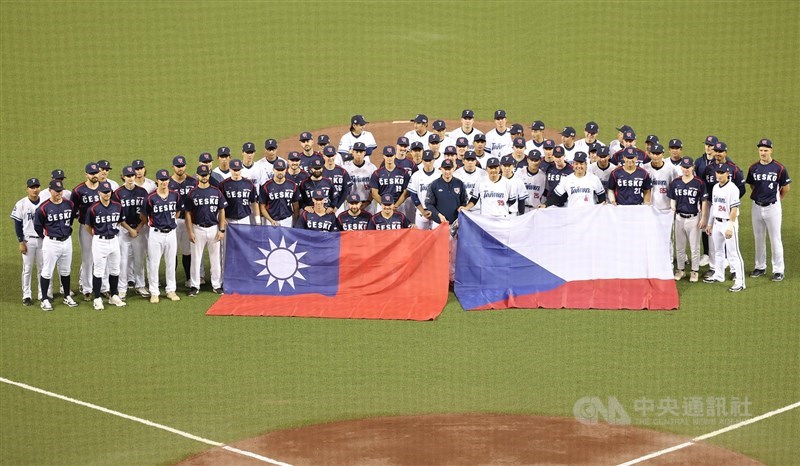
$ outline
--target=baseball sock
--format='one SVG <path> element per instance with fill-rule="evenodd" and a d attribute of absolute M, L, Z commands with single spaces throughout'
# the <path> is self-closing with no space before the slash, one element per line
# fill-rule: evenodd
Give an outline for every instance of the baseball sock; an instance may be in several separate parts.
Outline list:
<path fill-rule="evenodd" d="M 102 277 L 94 277 L 93 275 L 92 279 L 92 283 L 93 293 L 95 298 L 100 298 L 101 296 L 102 281 Z"/>
<path fill-rule="evenodd" d="M 111 275 L 109 276 L 110 294 L 112 296 L 118 295 L 118 290 L 119 276 Z"/>
<path fill-rule="evenodd" d="M 69 275 L 65 276 L 61 276 L 61 281 L 62 287 L 64 291 L 64 297 L 70 296 L 71 276 Z"/>
<path fill-rule="evenodd" d="M 186 280 L 189 280 L 190 276 L 191 264 L 191 255 L 182 255 L 182 263 L 184 270 L 186 278 Z"/>
<path fill-rule="evenodd" d="M 50 282 L 52 280 L 40 276 L 40 290 L 49 290 Z M 42 297 L 42 301 L 43 300 L 48 298 L 45 292 Z"/>

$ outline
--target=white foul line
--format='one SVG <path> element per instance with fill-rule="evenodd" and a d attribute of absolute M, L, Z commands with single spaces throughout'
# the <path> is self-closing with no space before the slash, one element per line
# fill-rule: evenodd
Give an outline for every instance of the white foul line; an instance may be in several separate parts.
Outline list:
<path fill-rule="evenodd" d="M 629 466 L 643 462 L 693 445 L 697 442 L 711 438 L 716 436 L 739 428 L 796 408 L 800 407 L 800 401 L 792 404 L 769 412 L 761 415 L 726 427 L 700 436 L 694 438 L 690 441 L 662 450 L 652 453 L 618 465 L 616 466 Z"/>
<path fill-rule="evenodd" d="M 221 448 L 228 451 L 278 466 L 291 466 L 290 464 L 281 462 L 255 453 L 243 450 L 223 444 L 223 443 L 207 439 L 176 429 L 144 419 L 129 415 L 96 405 L 54 393 L 22 383 L 0 377 L 1 382 L 55 398 L 99 411 L 166 431 L 199 442 Z"/>

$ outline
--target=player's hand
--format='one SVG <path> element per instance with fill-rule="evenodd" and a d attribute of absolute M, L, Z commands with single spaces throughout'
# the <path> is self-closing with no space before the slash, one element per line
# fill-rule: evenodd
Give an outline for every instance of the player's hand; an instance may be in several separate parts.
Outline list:
<path fill-rule="evenodd" d="M 441 224 L 442 223 L 446 223 L 446 218 L 443 214 L 439 213 L 438 217 Z M 460 211 L 460 208 L 459 209 Z"/>
<path fill-rule="evenodd" d="M 335 209 L 331 207 L 327 207 L 326 210 L 326 214 L 330 214 L 335 213 Z"/>
<path fill-rule="evenodd" d="M 732 228 L 728 228 L 725 232 L 725 237 L 726 239 L 730 239 L 732 237 L 733 233 L 733 232 Z"/>
<path fill-rule="evenodd" d="M 129 233 L 129 235 L 131 238 L 135 238 L 137 237 L 139 233 L 136 229 L 132 229 Z"/>
<path fill-rule="evenodd" d="M 268 220 L 268 221 L 271 226 L 278 226 L 279 224 L 278 222 L 273 219 Z"/>
<path fill-rule="evenodd" d="M 547 207 L 546 204 L 540 204 L 536 207 L 539 209 L 545 209 Z"/>
<path fill-rule="evenodd" d="M 313 212 L 313 207 L 309 206 L 308 206 L 304 208 L 305 211 L 310 213 Z"/>
<path fill-rule="evenodd" d="M 188 233 L 188 236 L 190 243 L 195 243 L 195 235 L 192 233 Z"/>
<path fill-rule="evenodd" d="M 705 229 L 707 235 L 711 235 L 712 234 L 712 230 L 711 225 L 707 225 Z"/>
<path fill-rule="evenodd" d="M 24 255 L 27 254 L 28 250 L 27 248 L 27 244 L 24 240 L 23 242 L 19 243 L 19 249 L 20 253 Z"/>
<path fill-rule="evenodd" d="M 700 222 L 698 225 L 699 230 L 705 230 L 707 226 L 705 222 Z"/>
<path fill-rule="evenodd" d="M 216 235 L 216 241 L 221 241 L 224 239 L 225 233 L 225 232 L 218 231 Z"/>
<path fill-rule="evenodd" d="M 424 210 L 423 213 L 423 217 L 424 215 L 425 219 L 430 219 L 432 215 L 432 212 L 428 210 Z"/>

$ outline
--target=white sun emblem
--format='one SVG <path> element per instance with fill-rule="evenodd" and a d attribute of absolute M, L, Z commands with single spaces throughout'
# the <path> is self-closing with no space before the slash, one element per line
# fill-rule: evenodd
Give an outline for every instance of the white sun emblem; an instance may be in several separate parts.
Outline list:
<path fill-rule="evenodd" d="M 295 289 L 294 280 L 295 278 L 305 280 L 306 279 L 299 270 L 310 266 L 299 261 L 308 252 L 295 252 L 297 242 L 287 247 L 286 245 L 285 238 L 282 237 L 278 246 L 271 239 L 269 240 L 270 248 L 266 249 L 258 248 L 265 258 L 254 261 L 254 262 L 265 267 L 257 276 L 262 276 L 267 275 L 269 278 L 266 287 L 268 287 L 276 281 L 280 292 L 285 282 Z"/>

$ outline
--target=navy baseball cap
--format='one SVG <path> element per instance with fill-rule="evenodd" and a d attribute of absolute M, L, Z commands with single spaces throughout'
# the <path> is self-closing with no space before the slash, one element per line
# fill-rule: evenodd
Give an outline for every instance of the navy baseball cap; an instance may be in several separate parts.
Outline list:
<path fill-rule="evenodd" d="M 528 153 L 527 158 L 534 161 L 541 160 L 542 155 L 540 151 L 536 149 L 533 149 Z"/>
<path fill-rule="evenodd" d="M 705 145 L 713 146 L 718 142 L 718 138 L 717 137 L 713 135 L 710 135 L 705 138 Z"/>
<path fill-rule="evenodd" d="M 201 153 L 198 160 L 201 163 L 212 163 L 213 159 L 211 154 L 206 152 L 205 153 Z"/>
<path fill-rule="evenodd" d="M 100 170 L 97 164 L 93 162 L 91 162 L 86 165 L 85 169 L 85 173 L 90 174 L 97 174 Z"/>
<path fill-rule="evenodd" d="M 437 131 L 441 131 L 446 129 L 446 124 L 444 120 L 435 120 L 432 125 L 432 128 Z"/>
<path fill-rule="evenodd" d="M 225 146 L 223 146 L 218 148 L 217 153 L 218 157 L 226 156 L 230 156 L 231 155 L 230 148 Z"/>
<path fill-rule="evenodd" d="M 438 134 L 430 134 L 428 140 L 429 144 L 434 144 L 441 143 L 441 139 Z"/>
<path fill-rule="evenodd" d="M 111 165 L 109 161 L 107 160 L 99 160 L 97 163 L 97 164 L 100 169 L 111 170 Z"/>
<path fill-rule="evenodd" d="M 38 178 L 31 178 L 27 180 L 27 187 L 39 187 L 42 185 L 41 184 Z"/>
<path fill-rule="evenodd" d="M 313 191 L 312 198 L 315 200 L 322 200 L 326 198 L 326 197 L 323 191 L 318 189 Z"/>
<path fill-rule="evenodd" d="M 124 166 L 122 170 L 122 175 L 125 176 L 135 176 L 135 171 L 132 166 Z"/>
<path fill-rule="evenodd" d="M 299 141 L 301 141 L 312 140 L 313 138 L 312 134 L 309 132 L 301 132 L 299 136 Z"/>
<path fill-rule="evenodd" d="M 107 182 L 101 182 L 98 187 L 98 191 L 102 193 L 110 193 L 113 191 L 112 187 L 110 183 L 106 181 Z"/>
<path fill-rule="evenodd" d="M 49 184 L 49 189 L 52 191 L 56 192 L 60 192 L 64 190 L 63 183 L 59 180 L 52 180 Z"/>
<path fill-rule="evenodd" d="M 763 138 L 765 139 L 761 139 L 758 144 L 757 147 L 765 147 L 772 148 L 773 144 L 771 140 L 769 139 Z"/>
<path fill-rule="evenodd" d="M 524 133 L 524 129 L 522 125 L 517 123 L 516 123 L 511 126 L 510 131 L 511 136 L 515 135 L 522 134 Z"/>
<path fill-rule="evenodd" d="M 382 153 L 384 156 L 393 157 L 396 155 L 396 149 L 392 146 L 386 145 L 388 146 L 384 146 Z M 421 148 L 421 144 L 419 143 L 414 143 L 416 144 L 420 144 L 420 148 Z"/>
<path fill-rule="evenodd" d="M 659 141 L 659 137 L 653 134 L 651 134 L 647 136 L 645 140 L 646 143 L 658 143 Z"/>
<path fill-rule="evenodd" d="M 351 148 L 355 151 L 366 151 L 366 147 L 365 143 L 361 142 L 356 142 Z M 325 150 L 327 147 L 331 147 L 331 149 L 335 151 L 335 149 L 331 146 L 326 146 Z"/>
<path fill-rule="evenodd" d="M 186 165 L 186 160 L 184 156 L 179 155 L 174 157 L 172 163 L 172 165 L 178 167 L 182 167 Z"/>
<path fill-rule="evenodd" d="M 656 142 L 651 147 L 650 152 L 656 154 L 664 153 L 664 147 L 660 144 Z"/>
<path fill-rule="evenodd" d="M 329 144 L 330 140 L 328 135 L 324 134 L 322 134 L 318 136 L 317 140 L 317 144 L 320 145 L 324 146 L 328 144 Z"/>
<path fill-rule="evenodd" d="M 64 171 L 61 169 L 56 169 L 51 172 L 51 178 L 54 179 L 62 180 L 66 178 L 65 175 Z"/>
<path fill-rule="evenodd" d="M 131 166 L 135 169 L 140 169 L 145 167 L 145 163 L 144 161 L 140 159 L 135 159 L 137 160 L 132 161 Z"/>
<path fill-rule="evenodd" d="M 573 162 L 578 163 L 586 163 L 588 157 L 586 153 L 580 151 L 575 153 L 573 158 Z"/>
<path fill-rule="evenodd" d="M 448 159 L 449 160 L 444 160 L 439 168 L 450 169 L 454 168 L 454 165 L 452 161 Z"/>
<path fill-rule="evenodd" d="M 627 131 L 632 131 L 633 129 L 631 126 L 627 125 L 623 125 L 620 127 L 615 129 L 619 130 L 618 131 L 623 133 Z"/>
<path fill-rule="evenodd" d="M 365 125 L 368 123 L 364 118 L 362 115 L 359 114 L 355 115 L 351 118 L 351 124 L 354 125 Z"/>
<path fill-rule="evenodd" d="M 456 139 L 456 146 L 461 147 L 465 147 L 469 145 L 468 139 L 465 137 L 460 137 Z"/>
<path fill-rule="evenodd" d="M 422 143 L 418 141 L 416 141 L 412 143 L 410 147 L 410 150 L 422 150 L 424 147 Z"/>
<path fill-rule="evenodd" d="M 694 166 L 693 160 L 689 157 L 685 157 L 681 159 L 680 166 L 684 168 L 689 168 Z"/>
<path fill-rule="evenodd" d="M 242 152 L 249 153 L 254 153 L 256 149 L 254 143 L 250 142 L 247 142 L 243 144 L 242 148 Z"/>
<path fill-rule="evenodd" d="M 325 146 L 323 149 L 323 156 L 329 157 L 333 157 L 337 154 L 336 150 L 337 149 L 332 146 Z M 354 150 L 364 150 L 366 149 L 361 149 L 355 148 L 357 144 L 362 144 L 363 147 L 363 143 L 357 143 L 354 145 Z"/>
<path fill-rule="evenodd" d="M 168 171 L 164 169 L 161 169 L 156 172 L 156 179 L 159 180 L 166 180 L 170 179 L 170 175 Z"/>
<path fill-rule="evenodd" d="M 623 156 L 626 158 L 635 158 L 639 155 L 638 154 L 635 148 L 631 147 L 629 147 L 623 150 Z"/>
<path fill-rule="evenodd" d="M 589 144 L 588 149 L 589 153 L 593 152 L 597 152 L 598 148 L 602 145 L 596 142 L 595 143 Z"/>
<path fill-rule="evenodd" d="M 394 204 L 394 199 L 392 195 L 388 194 L 385 194 L 381 196 L 381 204 L 386 205 L 390 205 Z"/>
<path fill-rule="evenodd" d="M 629 141 L 635 140 L 636 139 L 636 135 L 634 131 L 632 130 L 628 130 L 623 133 L 623 139 Z"/>
<path fill-rule="evenodd" d="M 301 160 L 301 157 L 298 151 L 292 151 L 288 153 L 287 158 L 290 161 L 297 161 Z"/>
<path fill-rule="evenodd" d="M 600 158 L 610 157 L 609 149 L 607 146 L 599 146 L 597 152 L 597 156 Z"/>
<path fill-rule="evenodd" d="M 560 134 L 563 136 L 568 137 L 575 137 L 576 133 L 576 131 L 573 127 L 567 126 L 568 127 L 564 127 L 564 128 Z"/>
<path fill-rule="evenodd" d="M 534 130 L 544 130 L 545 128 L 545 123 L 539 120 L 535 120 L 531 125 L 531 129 Z"/>
<path fill-rule="evenodd" d="M 561 157 L 565 156 L 565 150 L 563 146 L 556 146 L 553 151 L 553 155 L 557 157 Z"/>
<path fill-rule="evenodd" d="M 477 160 L 477 154 L 473 151 L 467 150 L 464 155 L 464 159 L 466 160 L 468 159 Z"/>
<path fill-rule="evenodd" d="M 599 126 L 596 122 L 592 121 L 586 123 L 585 127 L 585 131 L 591 134 L 596 134 L 599 130 Z"/>
<path fill-rule="evenodd" d="M 396 144 L 400 146 L 405 146 L 405 147 L 409 146 L 409 139 L 406 137 L 402 136 L 398 138 Z"/>
<path fill-rule="evenodd" d="M 718 165 L 715 168 L 715 172 L 720 173 L 730 173 L 732 172 L 732 168 L 729 164 L 725 163 Z"/>
<path fill-rule="evenodd" d="M 425 150 L 424 152 L 423 150 L 422 160 L 425 161 L 433 161 L 434 159 L 434 155 L 433 151 L 429 150 Z"/>
<path fill-rule="evenodd" d="M 427 124 L 428 122 L 428 118 L 426 115 L 422 114 L 417 114 L 415 117 L 410 120 L 411 122 L 418 123 L 423 123 Z"/>
<path fill-rule="evenodd" d="M 526 142 L 524 138 L 515 138 L 513 141 L 513 146 L 516 147 L 520 147 L 524 148 L 526 144 Z"/>
<path fill-rule="evenodd" d="M 479 133 L 473 138 L 474 142 L 486 142 L 486 138 L 485 134 L 481 133 Z"/>
<path fill-rule="evenodd" d="M 360 203 L 362 202 L 357 194 L 350 194 L 349 196 L 348 194 L 347 201 L 349 203 Z"/>
<path fill-rule="evenodd" d="M 502 157 L 500 161 L 501 165 L 514 165 L 517 163 L 516 162 L 513 157 L 509 156 L 511 155 L 507 155 Z"/>
<path fill-rule="evenodd" d="M 211 171 L 209 167 L 206 165 L 199 165 L 196 170 L 196 174 L 203 176 L 210 175 Z"/>
<path fill-rule="evenodd" d="M 671 139 L 669 142 L 669 147 L 672 148 L 682 148 L 682 141 L 679 139 Z"/>
<path fill-rule="evenodd" d="M 725 152 L 728 150 L 727 145 L 725 142 L 719 141 L 714 145 L 714 151 L 717 152 Z"/>
<path fill-rule="evenodd" d="M 323 161 L 318 158 L 316 158 L 310 162 L 310 168 L 323 168 Z"/>
<path fill-rule="evenodd" d="M 487 168 L 490 167 L 496 167 L 500 166 L 500 161 L 499 159 L 495 157 L 492 157 L 487 160 Z"/>
<path fill-rule="evenodd" d="M 239 171 L 243 168 L 243 164 L 241 160 L 235 158 L 231 160 L 230 165 L 230 169 L 234 171 Z"/>
<path fill-rule="evenodd" d="M 455 146 L 447 146 L 444 151 L 445 154 L 457 154 L 457 150 Z"/>
<path fill-rule="evenodd" d="M 494 112 L 494 120 L 507 118 L 506 111 L 501 109 L 499 109 Z"/>
<path fill-rule="evenodd" d="M 474 111 L 470 109 L 466 109 L 462 111 L 461 118 L 468 119 L 474 119 Z"/>
<path fill-rule="evenodd" d="M 271 138 L 265 140 L 265 149 L 276 149 L 278 148 L 278 144 L 276 140 Z"/>
<path fill-rule="evenodd" d="M 543 148 L 547 149 L 551 149 L 555 148 L 555 144 L 554 140 L 550 139 L 546 139 L 543 144 Z"/>
<path fill-rule="evenodd" d="M 280 158 L 273 163 L 273 169 L 276 170 L 280 171 L 288 169 L 287 168 L 287 162 Z"/>

